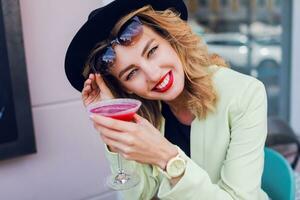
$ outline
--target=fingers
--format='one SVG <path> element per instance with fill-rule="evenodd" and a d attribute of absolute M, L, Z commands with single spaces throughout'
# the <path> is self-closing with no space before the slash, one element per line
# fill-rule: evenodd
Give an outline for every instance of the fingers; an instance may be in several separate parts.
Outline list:
<path fill-rule="evenodd" d="M 100 115 L 91 115 L 90 117 L 93 121 L 102 126 L 119 131 L 126 132 L 135 132 L 139 131 L 137 130 L 138 128 L 136 123 L 123 121 L 122 120 L 114 119 L 109 117 L 105 117 Z"/>
<path fill-rule="evenodd" d="M 91 91 L 91 86 L 87 84 L 86 87 L 85 85 L 82 91 L 82 98 L 85 99 L 88 97 Z"/>
<path fill-rule="evenodd" d="M 97 73 L 95 76 L 95 79 L 96 83 L 100 88 L 105 86 L 106 88 L 106 86 L 103 79 L 102 79 L 101 75 Z"/>
<path fill-rule="evenodd" d="M 105 83 L 101 75 L 97 73 L 96 75 L 95 73 L 95 81 L 97 85 L 100 89 L 102 91 L 107 94 L 111 95 L 112 96 L 110 91 L 106 84 Z"/>
<path fill-rule="evenodd" d="M 124 158 L 128 160 L 134 160 L 133 153 L 134 153 L 133 149 L 129 146 L 123 144 L 119 142 L 108 138 L 102 135 L 101 134 L 101 138 L 104 143 L 108 146 L 109 150 L 113 152 L 118 153 Z"/>
<path fill-rule="evenodd" d="M 95 82 L 95 78 L 94 74 L 89 74 L 89 75 L 88 79 L 84 82 L 84 87 L 88 86 L 89 85 L 91 86 L 91 90 L 92 88 L 93 90 L 97 88 L 97 86 Z"/>
<path fill-rule="evenodd" d="M 107 137 L 101 134 L 100 134 L 102 141 L 107 145 L 108 145 L 110 151 L 121 153 L 119 152 L 124 152 L 121 149 L 126 147 L 122 144 Z"/>
<path fill-rule="evenodd" d="M 110 140 L 114 140 L 115 141 L 129 146 L 133 145 L 133 140 L 132 136 L 129 135 L 123 132 L 118 131 L 114 130 L 101 126 L 97 124 L 94 124 L 95 129 L 99 132 L 101 133 L 101 137 L 104 137 Z"/>
<path fill-rule="evenodd" d="M 89 78 L 91 81 L 91 86 L 93 91 L 99 88 L 97 84 L 95 79 L 95 75 L 94 74 L 90 74 Z"/>
<path fill-rule="evenodd" d="M 139 116 L 136 112 L 133 117 L 133 120 L 134 122 L 139 124 L 143 122 L 144 118 L 143 119 L 140 115 Z"/>
<path fill-rule="evenodd" d="M 98 87 L 96 83 L 95 82 L 95 78 L 94 74 L 90 74 L 88 78 L 84 83 L 84 87 L 82 93 L 84 95 L 88 95 L 91 91 L 95 91 Z"/>
<path fill-rule="evenodd" d="M 95 79 L 95 75 L 93 74 L 89 74 L 89 76 L 84 83 L 84 87 L 88 85 L 92 85 L 93 87 L 92 86 L 93 89 L 97 87 L 97 85 Z"/>
<path fill-rule="evenodd" d="M 151 128 L 155 128 L 148 120 L 139 115 L 140 114 L 135 113 L 133 117 L 133 121 L 137 124 L 138 124 L 144 128 L 146 127 Z"/>

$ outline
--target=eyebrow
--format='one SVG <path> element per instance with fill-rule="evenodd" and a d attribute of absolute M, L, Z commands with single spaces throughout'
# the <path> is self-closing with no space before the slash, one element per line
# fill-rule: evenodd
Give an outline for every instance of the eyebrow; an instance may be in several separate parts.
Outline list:
<path fill-rule="evenodd" d="M 141 56 L 143 57 L 149 47 L 154 40 L 153 38 L 149 40 L 145 46 L 142 52 Z M 125 72 L 135 67 L 134 65 L 130 65 L 128 66 L 119 73 L 118 77 L 121 78 Z"/>
<path fill-rule="evenodd" d="M 125 69 L 120 72 L 118 77 L 121 78 L 125 72 L 135 67 L 134 65 L 130 65 L 125 68 Z"/>
<path fill-rule="evenodd" d="M 143 57 L 149 47 L 154 40 L 153 37 L 152 39 L 148 41 L 143 50 L 141 56 Z"/>

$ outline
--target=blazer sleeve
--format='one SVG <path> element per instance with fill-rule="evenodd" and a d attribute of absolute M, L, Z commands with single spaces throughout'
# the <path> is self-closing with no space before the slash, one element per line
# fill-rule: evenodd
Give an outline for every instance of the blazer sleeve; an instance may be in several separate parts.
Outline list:
<path fill-rule="evenodd" d="M 264 85 L 256 79 L 252 79 L 243 91 L 239 91 L 238 94 L 229 109 L 230 141 L 225 160 L 220 172 L 220 181 L 216 184 L 212 183 L 206 171 L 204 170 L 193 161 L 187 157 L 187 165 L 185 173 L 176 185 L 172 188 L 166 178 L 163 178 L 158 191 L 158 197 L 163 200 L 208 200 L 235 200 L 239 199 L 248 200 L 257 200 L 268 199 L 267 195 L 261 190 L 261 178 L 263 170 L 264 160 L 264 147 L 267 131 L 267 100 Z"/>
<path fill-rule="evenodd" d="M 158 176 L 154 176 L 153 173 L 153 169 L 151 165 L 143 164 L 133 161 L 122 158 L 122 165 L 125 170 L 136 173 L 140 178 L 140 183 L 136 186 L 128 190 L 123 190 L 121 191 L 122 197 L 122 199 L 127 200 L 149 200 L 153 198 L 157 192 L 159 184 L 160 181 Z M 118 172 L 118 158 L 117 153 L 111 152 L 108 148 L 106 144 L 105 146 L 105 155 L 106 157 L 109 162 L 111 171 L 113 174 Z"/>

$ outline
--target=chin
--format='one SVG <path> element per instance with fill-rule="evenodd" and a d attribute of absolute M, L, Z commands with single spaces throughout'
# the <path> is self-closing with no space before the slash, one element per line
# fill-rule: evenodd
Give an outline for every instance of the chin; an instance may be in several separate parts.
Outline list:
<path fill-rule="evenodd" d="M 183 94 L 184 88 L 184 84 L 181 85 L 183 86 L 178 87 L 178 85 L 175 89 L 174 87 L 172 92 L 171 90 L 169 95 L 168 93 L 162 100 L 166 101 L 170 101 L 174 100 L 178 98 Z"/>

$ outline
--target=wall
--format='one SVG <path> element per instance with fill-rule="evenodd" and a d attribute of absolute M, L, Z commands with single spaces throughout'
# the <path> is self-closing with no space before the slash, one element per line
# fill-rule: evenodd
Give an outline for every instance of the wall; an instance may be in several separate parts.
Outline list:
<path fill-rule="evenodd" d="M 293 0 L 293 5 L 292 38 L 292 59 L 291 80 L 291 111 L 290 118 L 291 124 L 295 132 L 300 136 L 300 82 L 299 84 L 300 76 L 300 62 L 299 58 L 300 46 L 300 37 L 299 39 L 300 31 L 300 1 L 296 0 Z"/>
<path fill-rule="evenodd" d="M 103 1 L 93 0 L 86 2 L 80 0 L 38 0 L 20 0 L 23 27 L 24 41 L 33 117 L 38 154 L 21 157 L 0 162 L 0 199 L 11 200 L 77 200 L 81 199 L 98 200 L 102 199 L 109 200 L 117 199 L 117 193 L 111 191 L 104 184 L 105 177 L 109 174 L 108 164 L 105 160 L 103 152 L 103 144 L 93 128 L 80 99 L 80 93 L 75 91 L 69 84 L 64 73 L 64 56 L 68 45 L 72 37 L 80 26 L 87 18 L 88 13 L 94 8 L 103 5 Z"/>

